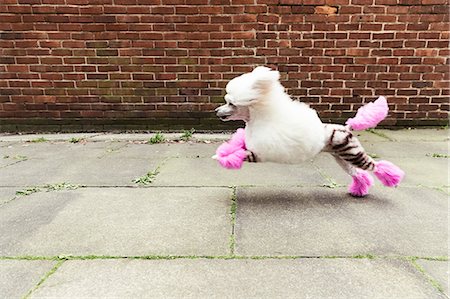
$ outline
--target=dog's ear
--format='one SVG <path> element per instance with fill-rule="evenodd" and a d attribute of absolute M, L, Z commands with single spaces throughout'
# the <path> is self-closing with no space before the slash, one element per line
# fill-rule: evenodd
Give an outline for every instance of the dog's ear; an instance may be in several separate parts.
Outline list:
<path fill-rule="evenodd" d="M 255 82 L 253 86 L 257 91 L 261 93 L 265 93 L 269 91 L 272 85 L 278 82 L 280 77 L 280 73 L 278 71 L 274 71 L 269 68 L 265 67 L 258 67 L 253 70 L 252 75 L 253 73 L 256 77 Z"/>

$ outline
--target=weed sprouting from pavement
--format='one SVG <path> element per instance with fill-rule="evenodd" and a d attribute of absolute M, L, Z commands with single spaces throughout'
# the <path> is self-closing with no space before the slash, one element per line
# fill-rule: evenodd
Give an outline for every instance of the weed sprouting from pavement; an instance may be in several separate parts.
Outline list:
<path fill-rule="evenodd" d="M 189 130 L 184 130 L 180 138 L 181 140 L 185 141 L 189 141 L 192 137 L 192 136 L 195 131 L 195 129 L 193 128 Z"/>
<path fill-rule="evenodd" d="M 26 196 L 35 193 L 39 192 L 42 190 L 38 187 L 30 187 L 25 189 L 16 191 L 15 194 L 18 196 Z"/>
<path fill-rule="evenodd" d="M 432 153 L 434 154 L 426 154 L 426 156 L 436 158 L 450 158 L 450 155 L 446 154 Z"/>
<path fill-rule="evenodd" d="M 40 143 L 50 141 L 48 140 L 47 139 L 43 137 L 38 137 L 40 138 L 36 138 L 29 141 L 31 142 L 34 143 Z"/>
<path fill-rule="evenodd" d="M 368 153 L 368 154 L 370 157 L 376 159 L 374 158 L 379 158 L 380 156 L 378 154 L 374 153 Z"/>
<path fill-rule="evenodd" d="M 19 190 L 14 193 L 18 196 L 25 196 L 33 194 L 34 193 L 47 191 L 46 192 L 65 190 L 74 190 L 79 188 L 83 186 L 80 185 L 72 184 L 64 182 L 60 183 L 52 184 L 48 184 L 40 186 L 34 186 Z"/>
<path fill-rule="evenodd" d="M 332 189 L 339 187 L 339 184 L 335 183 L 337 182 L 331 181 L 330 183 L 326 183 L 321 186 Z"/>
<path fill-rule="evenodd" d="M 75 143 L 73 144 L 78 143 L 85 141 L 85 138 L 79 137 L 80 138 L 74 137 L 69 140 L 70 143 Z"/>
<path fill-rule="evenodd" d="M 47 184 L 43 186 L 44 190 L 45 188 L 47 192 L 53 191 L 66 190 L 74 190 L 79 188 L 80 186 L 81 185 L 72 184 L 64 182 L 60 183 L 52 184 Z"/>
<path fill-rule="evenodd" d="M 132 181 L 134 183 L 142 185 L 147 185 L 152 183 L 159 172 L 159 167 L 154 170 L 155 171 L 150 171 L 146 174 L 143 176 L 137 178 Z"/>
<path fill-rule="evenodd" d="M 150 144 L 156 144 L 165 142 L 166 140 L 165 136 L 160 132 L 157 132 L 156 134 L 149 139 L 147 143 Z"/>
<path fill-rule="evenodd" d="M 4 158 L 2 159 L 12 159 L 20 161 L 24 161 L 28 159 L 28 157 L 23 155 L 16 155 L 14 156 L 6 155 L 2 157 Z"/>

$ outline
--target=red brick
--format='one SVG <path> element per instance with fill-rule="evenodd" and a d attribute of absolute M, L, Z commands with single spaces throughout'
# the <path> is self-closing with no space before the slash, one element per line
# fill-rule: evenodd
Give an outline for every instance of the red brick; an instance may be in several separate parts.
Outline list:
<path fill-rule="evenodd" d="M 66 5 L 60 0 L 20 0 L 28 6 L 5 6 L 0 12 L 4 16 L 0 36 L 1 56 L 9 64 L 0 65 L 1 87 L 16 87 L 23 90 L 8 89 L 0 101 L 36 101 L 33 114 L 22 111 L 23 107 L 0 105 L 0 116 L 8 115 L 6 111 L 16 111 L 13 115 L 52 117 L 58 114 L 38 114 L 46 101 L 55 102 L 51 108 L 62 117 L 146 117 L 172 117 L 176 115 L 199 117 L 191 112 L 215 108 L 227 81 L 240 73 L 250 71 L 255 65 L 266 64 L 282 72 L 283 83 L 293 96 L 315 104 L 323 117 L 351 116 L 363 101 L 371 100 L 375 94 L 392 95 L 389 99 L 393 110 L 390 120 L 419 117 L 444 117 L 437 109 L 449 109 L 441 105 L 442 98 L 450 93 L 447 89 L 450 78 L 448 70 L 448 5 L 438 0 L 433 1 L 359 0 L 284 1 L 280 6 L 278 0 L 163 0 L 91 0 L 66 0 Z M 440 106 L 422 107 L 423 112 L 417 112 L 423 98 L 429 100 L 433 95 Z M 114 105 L 98 105 L 99 97 L 106 93 L 111 94 L 106 100 Z M 338 7 L 338 14 L 333 15 L 334 9 L 330 11 L 318 6 Z M 185 105 L 186 95 L 196 105 Z M 327 111 L 327 109 L 345 109 L 344 113 Z M 87 103 L 82 105 L 64 105 L 67 102 Z M 157 114 L 148 114 L 144 111 L 159 109 Z M 408 100 L 417 101 L 415 105 L 408 106 Z M 160 90 L 166 95 L 156 95 L 156 89 Z M 171 109 L 183 110 L 184 115 Z"/>

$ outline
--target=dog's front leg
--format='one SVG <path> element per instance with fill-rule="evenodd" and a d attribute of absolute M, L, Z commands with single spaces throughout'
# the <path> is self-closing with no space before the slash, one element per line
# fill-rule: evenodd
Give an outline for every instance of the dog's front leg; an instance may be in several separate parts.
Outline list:
<path fill-rule="evenodd" d="M 258 162 L 258 158 L 257 157 L 252 151 L 246 150 L 247 157 L 246 155 L 245 161 L 250 162 Z"/>

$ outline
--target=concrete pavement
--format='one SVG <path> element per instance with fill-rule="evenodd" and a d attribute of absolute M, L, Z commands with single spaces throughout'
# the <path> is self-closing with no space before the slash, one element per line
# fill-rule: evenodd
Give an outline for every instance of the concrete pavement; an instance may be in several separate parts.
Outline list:
<path fill-rule="evenodd" d="M 448 298 L 449 254 L 449 203 L 449 131 L 445 129 L 395 131 L 381 130 L 359 133 L 362 144 L 373 157 L 392 161 L 404 169 L 407 175 L 400 187 L 391 190 L 377 182 L 367 197 L 355 200 L 345 192 L 350 179 L 325 153 L 300 165 L 247 164 L 239 171 L 222 169 L 210 158 L 221 141 L 230 137 L 225 134 L 194 134 L 189 140 L 180 142 L 180 134 L 166 134 L 166 142 L 158 144 L 146 143 L 153 134 L 104 134 L 0 135 L 0 298 L 95 297 L 148 298 L 236 298 L 247 297 L 270 298 Z"/>

